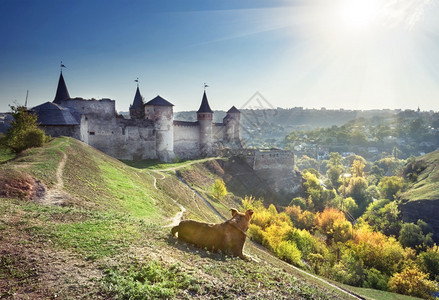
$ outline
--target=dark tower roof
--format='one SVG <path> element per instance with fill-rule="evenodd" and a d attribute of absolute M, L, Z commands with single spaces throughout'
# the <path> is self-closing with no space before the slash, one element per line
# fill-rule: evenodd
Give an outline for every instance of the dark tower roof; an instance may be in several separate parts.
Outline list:
<path fill-rule="evenodd" d="M 213 112 L 210 107 L 208 101 L 205 90 L 204 92 L 201 104 L 199 110 L 198 109 L 197 113 L 213 113 Z"/>
<path fill-rule="evenodd" d="M 63 76 L 61 71 L 60 75 L 57 89 L 55 99 L 52 101 L 55 103 L 60 103 L 60 101 L 68 99 L 70 99 L 70 95 L 69 95 Z"/>
<path fill-rule="evenodd" d="M 43 125 L 78 125 L 79 123 L 73 116 L 69 109 L 62 107 L 55 103 L 49 102 L 45 102 L 47 103 L 42 104 L 31 109 L 33 111 L 37 114 L 37 122 Z"/>
<path fill-rule="evenodd" d="M 144 104 L 143 99 L 140 93 L 139 87 L 138 86 L 136 92 L 132 106 L 132 108 L 144 107 L 143 106 Z"/>
<path fill-rule="evenodd" d="M 228 113 L 240 113 L 240 112 L 235 106 L 231 106 L 233 107 L 226 112 Z"/>
<path fill-rule="evenodd" d="M 174 106 L 174 105 L 163 98 L 159 96 L 156 96 L 156 97 L 145 104 L 145 105 L 162 106 Z"/>

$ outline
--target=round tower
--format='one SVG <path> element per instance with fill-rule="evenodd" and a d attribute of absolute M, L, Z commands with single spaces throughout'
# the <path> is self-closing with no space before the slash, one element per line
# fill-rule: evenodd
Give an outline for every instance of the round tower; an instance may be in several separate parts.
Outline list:
<path fill-rule="evenodd" d="M 156 133 L 156 150 L 158 158 L 162 161 L 169 162 L 175 158 L 174 149 L 173 117 L 173 107 L 174 105 L 169 102 L 161 97 L 159 95 L 153 99 L 145 104 L 146 117 L 152 119 Z"/>
<path fill-rule="evenodd" d="M 212 149 L 212 128 L 213 112 L 210 107 L 207 98 L 205 90 L 204 92 L 202 100 L 199 110 L 197 112 L 197 119 L 199 123 L 200 129 L 200 140 L 199 138 L 200 152 L 201 156 L 208 156 L 212 155 L 213 150 Z"/>
<path fill-rule="evenodd" d="M 226 128 L 225 135 L 225 139 L 227 143 L 228 143 L 230 147 L 242 147 L 241 133 L 240 114 L 241 114 L 239 110 L 234 106 L 233 106 L 227 113 L 226 117 L 222 120 Z"/>

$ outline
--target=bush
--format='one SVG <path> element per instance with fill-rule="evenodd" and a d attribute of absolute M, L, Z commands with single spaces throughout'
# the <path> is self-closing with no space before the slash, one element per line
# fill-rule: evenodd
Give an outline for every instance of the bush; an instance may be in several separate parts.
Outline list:
<path fill-rule="evenodd" d="M 416 297 L 427 298 L 431 297 L 431 294 L 438 291 L 437 284 L 433 281 L 428 280 L 428 275 L 422 272 L 415 268 L 408 268 L 401 272 L 402 273 L 397 273 L 392 276 L 388 283 L 388 287 L 389 291 L 397 293 Z"/>
<path fill-rule="evenodd" d="M 212 190 L 213 197 L 217 200 L 219 200 L 223 198 L 223 197 L 227 195 L 227 190 L 224 181 L 221 179 L 217 179 L 213 185 Z"/>
<path fill-rule="evenodd" d="M 424 235 L 421 225 L 423 224 L 421 220 L 418 220 L 418 224 L 410 223 L 404 223 L 401 228 L 399 236 L 399 242 L 405 247 L 410 247 L 419 251 L 425 249 L 429 246 L 433 246 L 432 233 L 428 233 Z"/>
<path fill-rule="evenodd" d="M 285 261 L 295 265 L 298 266 L 302 265 L 301 262 L 302 253 L 300 251 L 297 247 L 296 244 L 290 241 L 285 241 L 285 240 L 279 243 L 276 253 L 279 258 Z"/>
<path fill-rule="evenodd" d="M 303 210 L 305 210 L 306 206 L 306 200 L 304 198 L 300 197 L 295 197 L 297 198 L 292 199 L 289 205 L 290 206 L 296 206 L 300 207 Z"/>
<path fill-rule="evenodd" d="M 387 285 L 389 278 L 388 276 L 384 275 L 379 271 L 373 268 L 371 269 L 366 269 L 364 270 L 365 276 L 365 280 L 363 284 L 363 287 L 367 288 L 371 288 L 381 290 L 387 290 Z"/>
<path fill-rule="evenodd" d="M 431 281 L 432 280 L 439 279 L 439 253 L 438 251 L 431 248 L 425 252 L 421 253 L 418 258 L 422 271 L 429 273 Z"/>
<path fill-rule="evenodd" d="M 29 148 L 42 146 L 46 142 L 48 138 L 45 134 L 44 131 L 38 128 L 37 117 L 34 113 L 28 111 L 25 107 L 21 106 L 16 107 L 12 106 L 11 105 L 12 115 L 15 119 L 11 122 L 11 126 L 8 130 L 6 137 L 6 145 L 11 148 L 14 152 L 18 153 Z"/>
<path fill-rule="evenodd" d="M 251 239 L 252 240 L 260 244 L 262 244 L 263 240 L 263 233 L 262 229 L 258 225 L 252 224 L 250 224 L 248 229 L 247 234 Z"/>

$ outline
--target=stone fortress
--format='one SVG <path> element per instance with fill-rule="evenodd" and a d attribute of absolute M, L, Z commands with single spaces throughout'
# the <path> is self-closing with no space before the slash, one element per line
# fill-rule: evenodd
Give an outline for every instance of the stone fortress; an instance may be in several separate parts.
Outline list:
<path fill-rule="evenodd" d="M 174 120 L 173 113 L 173 104 L 159 96 L 145 103 L 138 86 L 132 104 L 129 109 L 130 119 L 117 113 L 115 107 L 115 100 L 105 99 L 95 99 L 71 98 L 61 71 L 54 101 L 37 106 L 31 109 L 38 115 L 38 121 L 46 133 L 54 137 L 63 135 L 73 137 L 90 145 L 115 158 L 127 160 L 156 159 L 167 162 L 171 161 L 176 158 L 183 159 L 190 159 L 217 155 L 220 149 L 239 149 L 243 147 L 240 131 L 240 111 L 233 106 L 228 112 L 222 123 L 213 123 L 213 113 L 208 102 L 206 91 L 204 91 L 196 122 L 190 122 Z"/>
<path fill-rule="evenodd" d="M 117 159 L 128 160 L 158 159 L 165 162 L 181 159 L 191 159 L 214 156 L 232 157 L 230 164 L 231 171 L 237 166 L 237 172 L 233 173 L 235 178 L 250 189 L 265 195 L 269 191 L 273 191 L 287 200 L 301 188 L 301 175 L 294 170 L 294 154 L 290 151 L 278 149 L 246 149 L 241 139 L 241 113 L 234 105 L 226 114 L 222 123 L 215 123 L 205 90 L 202 97 L 201 104 L 197 112 L 197 121 L 191 122 L 174 120 L 173 104 L 159 96 L 145 103 L 138 86 L 132 103 L 129 109 L 129 116 L 116 113 L 115 100 L 105 99 L 95 99 L 71 98 L 61 71 L 54 101 L 44 103 L 30 109 L 37 114 L 40 125 L 48 135 L 73 137 Z M 241 161 L 245 166 L 240 165 Z"/>

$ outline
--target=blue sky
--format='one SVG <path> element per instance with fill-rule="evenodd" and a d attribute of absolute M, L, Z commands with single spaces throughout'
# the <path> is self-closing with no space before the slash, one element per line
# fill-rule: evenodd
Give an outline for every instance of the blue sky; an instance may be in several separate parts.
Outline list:
<path fill-rule="evenodd" d="M 22 104 L 29 89 L 29 105 L 34 106 L 54 99 L 59 73 L 60 60 L 68 67 L 63 72 L 71 97 L 115 99 L 117 111 L 127 111 L 134 98 L 136 84 L 134 80 L 139 77 L 141 93 L 147 101 L 159 94 L 174 104 L 176 111 L 198 109 L 202 97 L 204 81 L 208 84 L 208 97 L 212 108 L 227 110 L 233 105 L 241 108 L 254 93 L 259 91 L 273 107 L 285 107 L 365 109 L 397 108 L 439 111 L 439 0 L 378 0 L 224 1 L 74 1 L 51 0 L 39 1 L 1 0 L 0 5 L 0 111 L 9 111 L 8 104 L 13 104 L 15 100 Z"/>

